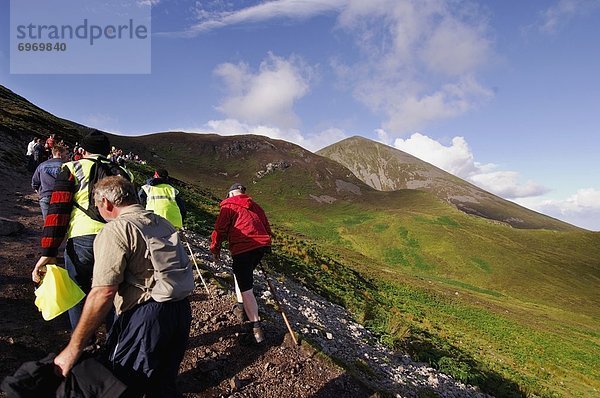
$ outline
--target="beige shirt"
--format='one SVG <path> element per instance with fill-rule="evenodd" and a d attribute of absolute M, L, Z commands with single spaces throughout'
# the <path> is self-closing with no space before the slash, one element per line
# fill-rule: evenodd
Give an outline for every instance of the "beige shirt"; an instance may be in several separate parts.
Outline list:
<path fill-rule="evenodd" d="M 93 272 L 92 287 L 119 285 L 118 291 L 115 297 L 114 303 L 117 316 L 138 304 L 151 300 L 150 293 L 127 282 L 125 277 L 126 273 L 131 274 L 127 279 L 132 278 L 139 283 L 149 287 L 153 282 L 153 267 L 151 261 L 146 256 L 146 243 L 138 229 L 126 220 L 131 219 L 138 219 L 143 224 L 148 224 L 160 218 L 139 205 L 132 205 L 123 208 L 120 215 L 116 219 L 109 222 L 97 236 L 94 242 L 94 254 L 95 260 Z"/>

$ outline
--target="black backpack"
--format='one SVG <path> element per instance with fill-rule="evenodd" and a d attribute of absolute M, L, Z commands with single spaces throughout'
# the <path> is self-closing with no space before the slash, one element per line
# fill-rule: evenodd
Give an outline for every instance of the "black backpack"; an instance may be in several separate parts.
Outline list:
<path fill-rule="evenodd" d="M 130 174 L 116 163 L 104 158 L 99 157 L 97 158 L 85 158 L 78 160 L 81 161 L 86 160 L 94 162 L 90 170 L 88 190 L 88 205 L 87 209 L 75 202 L 74 204 L 78 209 L 82 211 L 93 220 L 104 223 L 107 223 L 100 214 L 95 204 L 93 188 L 96 182 L 108 176 L 121 176 L 131 182 L 131 178 Z"/>

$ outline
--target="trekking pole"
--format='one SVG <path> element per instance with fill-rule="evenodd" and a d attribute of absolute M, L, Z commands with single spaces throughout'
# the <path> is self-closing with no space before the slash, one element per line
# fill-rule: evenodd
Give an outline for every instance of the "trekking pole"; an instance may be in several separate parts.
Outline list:
<path fill-rule="evenodd" d="M 278 298 L 274 288 L 261 261 L 260 263 L 260 267 L 273 297 L 278 306 L 280 312 L 282 316 L 288 330 L 295 345 L 298 345 L 298 342 L 292 329 L 282 305 Z"/>
<path fill-rule="evenodd" d="M 212 294 L 208 288 L 206 283 L 202 275 L 198 266 L 194 255 L 190 245 L 187 239 L 183 233 L 182 234 L 183 240 L 184 240 L 187 246 L 191 256 L 196 269 L 199 276 L 209 296 L 212 298 Z"/>
<path fill-rule="evenodd" d="M 209 296 L 212 298 L 212 294 L 208 288 L 206 283 L 200 271 L 198 266 L 194 255 L 190 246 L 188 242 L 186 240 L 186 244 L 189 250 L 193 261 L 196 268 L 198 274 Z"/>

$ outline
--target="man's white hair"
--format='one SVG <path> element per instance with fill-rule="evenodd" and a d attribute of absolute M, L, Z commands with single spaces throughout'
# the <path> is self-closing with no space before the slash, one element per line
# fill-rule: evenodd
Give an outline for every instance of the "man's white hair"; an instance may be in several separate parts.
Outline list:
<path fill-rule="evenodd" d="M 115 206 L 120 207 L 138 203 L 137 196 L 133 183 L 120 176 L 111 176 L 102 179 L 95 184 L 94 189 L 94 202 L 97 203 L 101 202 L 102 198 L 105 198 Z"/>

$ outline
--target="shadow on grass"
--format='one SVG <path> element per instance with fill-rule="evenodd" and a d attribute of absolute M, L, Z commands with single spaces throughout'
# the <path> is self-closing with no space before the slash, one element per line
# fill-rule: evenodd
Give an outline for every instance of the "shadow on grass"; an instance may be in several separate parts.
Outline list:
<path fill-rule="evenodd" d="M 464 383 L 478 386 L 481 390 L 498 398 L 519 398 L 528 396 L 515 382 L 507 379 L 498 373 L 487 368 L 457 347 L 446 342 L 436 342 L 439 338 L 421 330 L 419 334 L 413 335 L 407 343 L 403 345 L 403 349 L 409 353 L 413 359 L 427 363 L 442 372 Z"/>

